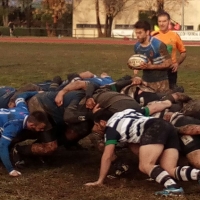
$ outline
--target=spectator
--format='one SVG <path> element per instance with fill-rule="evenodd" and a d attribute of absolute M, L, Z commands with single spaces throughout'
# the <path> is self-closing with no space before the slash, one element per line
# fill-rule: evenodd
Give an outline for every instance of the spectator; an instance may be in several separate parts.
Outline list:
<path fill-rule="evenodd" d="M 11 38 L 13 36 L 14 28 L 14 23 L 11 21 L 9 21 L 8 25 L 10 33 Z"/>

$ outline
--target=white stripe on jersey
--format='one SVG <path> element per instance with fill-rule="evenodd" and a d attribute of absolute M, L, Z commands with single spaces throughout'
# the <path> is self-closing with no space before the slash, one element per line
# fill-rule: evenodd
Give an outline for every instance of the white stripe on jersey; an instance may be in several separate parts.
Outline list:
<path fill-rule="evenodd" d="M 7 140 L 12 141 L 12 139 L 6 136 L 2 135 L 2 139 L 3 138 Z"/>
<path fill-rule="evenodd" d="M 15 101 L 15 103 L 16 105 L 22 102 L 24 103 L 25 102 L 24 98 L 17 98 Z"/>
<path fill-rule="evenodd" d="M 0 114 L 6 114 L 6 115 L 10 114 L 10 110 L 2 108 L 0 110 Z"/>
<path fill-rule="evenodd" d="M 141 135 L 143 134 L 145 122 L 146 123 L 151 117 L 146 117 L 132 109 L 126 109 L 126 110 L 114 114 L 108 121 L 106 126 L 109 127 L 114 128 L 117 130 L 121 137 L 119 141 L 122 142 L 135 143 L 139 143 L 140 141 Z"/>
<path fill-rule="evenodd" d="M 4 130 L 1 126 L 0 129 L 0 134 L 2 134 Z"/>

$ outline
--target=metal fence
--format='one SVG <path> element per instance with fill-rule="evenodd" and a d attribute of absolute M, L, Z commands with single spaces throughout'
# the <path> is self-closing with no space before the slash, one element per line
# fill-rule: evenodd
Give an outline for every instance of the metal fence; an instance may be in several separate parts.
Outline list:
<path fill-rule="evenodd" d="M 72 29 L 49 29 L 47 32 L 47 29 L 43 27 L 39 28 L 32 27 L 28 28 L 22 27 L 16 27 L 13 32 L 13 35 L 16 36 L 48 36 L 48 32 L 49 32 L 53 35 L 50 36 L 64 36 L 71 37 L 72 35 Z M 9 28 L 7 27 L 0 27 L 0 35 L 5 36 L 9 36 L 10 34 Z"/>

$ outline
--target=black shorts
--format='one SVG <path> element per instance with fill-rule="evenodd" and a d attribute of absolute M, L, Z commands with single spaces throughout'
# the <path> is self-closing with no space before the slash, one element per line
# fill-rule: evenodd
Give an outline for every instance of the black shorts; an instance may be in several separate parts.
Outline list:
<path fill-rule="evenodd" d="M 164 149 L 173 148 L 177 149 L 177 150 L 181 149 L 179 147 L 179 140 L 177 132 L 175 128 L 171 124 L 167 122 L 162 119 L 157 119 L 153 118 L 155 119 L 149 119 L 147 123 L 145 124 L 144 128 L 144 132 L 142 136 L 141 135 L 140 145 L 157 144 L 162 144 L 164 145 Z"/>
<path fill-rule="evenodd" d="M 179 135 L 180 140 L 180 144 L 181 150 L 180 148 L 181 154 L 182 152 L 185 156 L 186 155 L 196 150 L 200 150 L 200 135 L 194 135 L 196 136 L 188 135 Z"/>
<path fill-rule="evenodd" d="M 140 94 L 135 96 L 135 99 L 140 105 L 145 106 L 149 103 L 153 101 L 158 101 L 160 100 L 160 96 L 159 98 L 158 94 L 150 92 L 143 92 Z"/>

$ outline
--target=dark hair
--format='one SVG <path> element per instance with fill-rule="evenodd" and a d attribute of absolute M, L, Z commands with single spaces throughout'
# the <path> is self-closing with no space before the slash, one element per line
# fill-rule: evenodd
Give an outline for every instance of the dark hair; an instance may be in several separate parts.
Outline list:
<path fill-rule="evenodd" d="M 37 124 L 42 123 L 47 124 L 48 123 L 48 119 L 45 113 L 41 111 L 35 111 L 33 112 L 28 116 L 27 121 Z"/>
<path fill-rule="evenodd" d="M 67 78 L 70 83 L 74 78 L 78 78 L 81 79 L 81 78 L 78 73 L 71 73 L 67 75 Z"/>
<path fill-rule="evenodd" d="M 166 16 L 168 19 L 169 21 L 171 19 L 170 15 L 168 15 L 170 14 L 164 11 L 161 11 L 163 12 L 158 13 L 157 17 Z"/>
<path fill-rule="evenodd" d="M 93 119 L 94 117 L 94 122 L 98 122 L 97 123 L 101 120 L 107 121 L 111 118 L 114 113 L 106 109 L 102 109 L 100 110 L 95 113 L 94 112 Z"/>
<path fill-rule="evenodd" d="M 145 29 L 143 30 L 148 31 L 149 30 L 150 32 L 151 28 L 151 24 L 150 26 L 149 22 L 145 21 L 138 21 L 134 24 L 134 28 L 137 29 Z"/>

